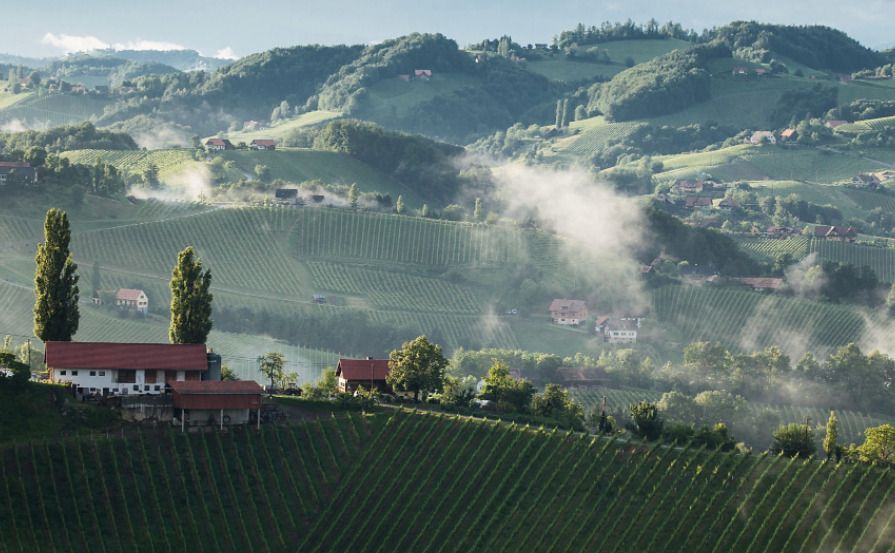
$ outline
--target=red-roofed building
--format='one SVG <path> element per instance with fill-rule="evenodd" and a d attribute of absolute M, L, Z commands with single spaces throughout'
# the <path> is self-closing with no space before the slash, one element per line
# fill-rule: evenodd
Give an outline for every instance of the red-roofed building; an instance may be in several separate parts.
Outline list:
<path fill-rule="evenodd" d="M 81 393 L 95 393 L 103 395 L 158 394 L 164 392 L 166 383 L 174 381 L 220 380 L 221 356 L 208 352 L 204 344 L 160 344 L 138 343 L 72 342 L 48 341 L 45 345 L 45 358 L 51 381 L 71 384 Z"/>
<path fill-rule="evenodd" d="M 135 310 L 144 314 L 148 312 L 148 299 L 143 290 L 133 289 L 119 289 L 115 296 L 115 305 L 130 310 Z"/>
<path fill-rule="evenodd" d="M 211 422 L 215 424 L 241 424 L 249 422 L 251 411 L 256 411 L 259 417 L 263 396 L 263 390 L 259 384 L 254 381 L 175 381 L 170 383 L 174 415 L 181 420 L 181 424 L 199 425 Z"/>
<path fill-rule="evenodd" d="M 839 226 L 817 225 L 814 228 L 814 238 L 821 238 L 836 241 L 855 242 L 858 232 L 856 227 L 852 226 Z"/>
<path fill-rule="evenodd" d="M 427 80 L 431 78 L 432 74 L 432 70 L 422 69 L 415 69 L 414 74 L 415 78 L 422 80 Z"/>
<path fill-rule="evenodd" d="M 212 150 L 231 150 L 235 149 L 231 142 L 227 139 L 215 138 L 211 138 L 206 141 L 205 145 L 207 149 Z"/>
<path fill-rule="evenodd" d="M 276 144 L 274 140 L 266 139 L 256 139 L 251 142 L 250 147 L 257 150 L 276 150 Z"/>
<path fill-rule="evenodd" d="M 797 138 L 798 134 L 796 130 L 791 128 L 788 128 L 782 132 L 780 136 L 782 141 L 788 141 L 793 140 Z"/>
<path fill-rule="evenodd" d="M 564 325 L 577 325 L 588 318 L 586 303 L 581 300 L 554 299 L 549 308 L 550 315 L 554 323 Z"/>
<path fill-rule="evenodd" d="M 340 359 L 336 369 L 336 376 L 339 382 L 339 391 L 353 393 L 361 385 L 368 390 L 374 388 L 382 392 L 393 393 L 392 387 L 387 384 L 386 379 L 390 372 L 389 359 L 379 359 L 367 358 L 365 359 Z"/>
<path fill-rule="evenodd" d="M 783 279 L 777 278 L 738 278 L 737 280 L 749 286 L 752 290 L 759 291 L 769 290 L 773 291 L 781 288 L 785 285 Z"/>

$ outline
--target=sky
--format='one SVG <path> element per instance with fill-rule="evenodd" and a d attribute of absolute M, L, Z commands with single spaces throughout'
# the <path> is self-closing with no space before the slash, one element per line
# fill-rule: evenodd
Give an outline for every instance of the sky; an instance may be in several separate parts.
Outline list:
<path fill-rule="evenodd" d="M 260 3 L 243 0 L 155 0 L 148 2 L 113 0 L 27 0 L 0 9 L 7 24 L 0 35 L 0 53 L 32 57 L 45 57 L 94 48 L 172 49 L 194 49 L 207 56 L 239 57 L 273 48 L 310 44 L 368 44 L 416 32 L 442 33 L 462 46 L 506 34 L 519 43 L 550 42 L 554 35 L 582 23 L 587 26 L 630 19 L 636 23 L 645 23 L 651 17 L 663 23 L 671 20 L 697 32 L 737 20 L 754 20 L 767 23 L 808 25 L 819 24 L 839 29 L 869 48 L 878 49 L 895 47 L 895 0 L 751 0 L 743 3 L 726 0 L 512 0 L 315 0 L 266 0 Z"/>

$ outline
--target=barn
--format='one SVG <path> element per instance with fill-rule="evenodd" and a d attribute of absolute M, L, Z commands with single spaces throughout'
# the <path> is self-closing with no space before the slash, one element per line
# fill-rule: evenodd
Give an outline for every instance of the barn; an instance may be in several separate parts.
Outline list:
<path fill-rule="evenodd" d="M 260 385 L 253 381 L 175 381 L 170 383 L 174 416 L 181 421 L 181 426 L 194 426 L 210 424 L 222 425 L 247 424 L 250 420 L 252 411 L 256 412 L 256 420 L 260 422 L 260 411 L 262 403 L 263 391 Z"/>

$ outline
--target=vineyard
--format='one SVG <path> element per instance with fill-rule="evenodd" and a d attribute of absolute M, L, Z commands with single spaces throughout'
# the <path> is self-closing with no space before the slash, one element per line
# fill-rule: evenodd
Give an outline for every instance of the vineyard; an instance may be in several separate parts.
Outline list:
<path fill-rule="evenodd" d="M 413 551 L 520 551 L 590 551 L 711 552 L 889 551 L 895 537 L 895 516 L 891 500 L 895 479 L 889 471 L 866 466 L 644 445 L 475 420 L 397 412 L 390 416 L 353 417 L 224 433 L 141 433 L 130 437 L 32 441 L 2 448 L 0 517 L 9 522 L 0 548 L 5 552 L 156 551 L 353 551 L 360 552 Z"/>
<path fill-rule="evenodd" d="M 54 93 L 47 95 L 43 91 L 38 95 L 32 95 L 26 99 L 0 111 L 0 121 L 18 120 L 36 128 L 47 128 L 66 125 L 73 125 L 88 121 L 103 113 L 103 109 L 111 102 L 107 99 L 88 95 Z"/>
<path fill-rule="evenodd" d="M 895 248 L 853 244 L 823 240 L 811 240 L 810 251 L 817 253 L 819 259 L 850 263 L 859 268 L 866 265 L 872 268 L 881 282 L 895 282 Z"/>
<path fill-rule="evenodd" d="M 165 181 L 182 173 L 189 167 L 198 163 L 193 156 L 193 150 L 181 149 L 173 149 L 169 150 L 137 150 L 133 151 L 115 150 L 73 150 L 62 153 L 70 162 L 91 165 L 97 162 L 102 162 L 110 164 L 126 174 L 135 174 L 142 175 L 152 164 L 158 168 L 160 180 Z"/>
<path fill-rule="evenodd" d="M 806 351 L 825 353 L 836 346 L 859 340 L 865 327 L 865 318 L 860 311 L 848 306 L 821 303 L 795 298 L 763 294 L 743 289 L 690 286 L 663 286 L 652 293 L 653 307 L 658 320 L 666 325 L 669 340 L 686 343 L 697 341 L 719 341 L 732 350 L 751 352 L 778 344 L 783 350 L 799 356 Z"/>

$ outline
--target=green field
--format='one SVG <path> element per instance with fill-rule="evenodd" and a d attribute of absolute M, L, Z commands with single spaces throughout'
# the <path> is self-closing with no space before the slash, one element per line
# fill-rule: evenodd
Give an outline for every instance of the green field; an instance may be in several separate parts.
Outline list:
<path fill-rule="evenodd" d="M 457 91 L 478 86 L 479 82 L 475 77 L 461 73 L 444 73 L 434 72 L 428 80 L 417 80 L 405 81 L 396 77 L 379 80 L 367 88 L 368 95 L 364 102 L 362 109 L 362 118 L 373 120 L 405 115 L 422 103 L 428 102 Z"/>
<path fill-rule="evenodd" d="M 226 133 L 224 137 L 229 139 L 234 144 L 241 142 L 249 144 L 256 139 L 266 139 L 281 140 L 294 131 L 305 127 L 317 125 L 341 116 L 341 112 L 322 110 L 318 110 L 305 113 L 290 119 L 259 130 L 250 130 Z"/>
<path fill-rule="evenodd" d="M 452 417 L 396 413 L 392 416 L 328 418 L 292 426 L 266 426 L 261 430 L 183 434 L 172 430 L 126 437 L 35 441 L 1 448 L 3 499 L 0 516 L 9 522 L 4 541 L 5 551 L 52 553 L 90 551 L 358 551 L 508 551 L 553 552 L 604 551 L 699 552 L 724 551 L 887 551 L 895 537 L 891 496 L 895 481 L 890 471 L 866 466 L 643 445 Z"/>
<path fill-rule="evenodd" d="M 552 81 L 564 83 L 589 82 L 593 81 L 595 77 L 601 77 L 609 79 L 626 68 L 621 64 L 606 64 L 575 61 L 564 59 L 549 59 L 545 60 L 528 61 L 525 65 L 527 70 L 544 76 Z"/>
<path fill-rule="evenodd" d="M 181 175 L 187 168 L 197 166 L 198 162 L 194 159 L 192 150 L 182 149 L 172 149 L 170 150 L 148 150 L 125 151 L 101 150 L 76 150 L 64 152 L 63 156 L 68 158 L 71 162 L 92 165 L 98 161 L 108 163 L 126 173 L 133 173 L 141 175 L 151 165 L 155 165 L 159 171 L 159 177 L 162 182 L 166 182 L 174 177 Z"/>

